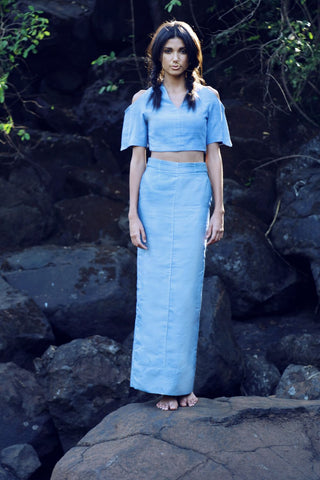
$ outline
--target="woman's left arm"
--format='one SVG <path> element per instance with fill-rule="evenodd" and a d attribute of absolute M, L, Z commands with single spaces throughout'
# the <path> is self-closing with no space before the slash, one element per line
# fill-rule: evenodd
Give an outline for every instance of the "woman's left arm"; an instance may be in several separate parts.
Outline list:
<path fill-rule="evenodd" d="M 209 222 L 209 225 L 206 233 L 207 245 L 212 244 L 222 239 L 224 231 L 224 215 L 223 192 L 223 170 L 222 161 L 219 144 L 217 143 L 211 143 L 207 145 L 206 157 L 207 169 L 213 192 L 214 198 L 214 210 Z"/>

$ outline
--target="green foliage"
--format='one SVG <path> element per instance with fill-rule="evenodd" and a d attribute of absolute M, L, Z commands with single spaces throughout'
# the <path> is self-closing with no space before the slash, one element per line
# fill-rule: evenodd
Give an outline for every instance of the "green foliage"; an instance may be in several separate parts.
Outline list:
<path fill-rule="evenodd" d="M 111 93 L 117 91 L 119 88 L 119 86 L 124 84 L 124 80 L 123 79 L 119 79 L 118 82 L 115 83 L 109 80 L 107 83 L 107 85 L 102 86 L 99 90 L 99 94 L 107 93 Z"/>
<path fill-rule="evenodd" d="M 275 102 L 270 92 L 270 81 L 274 82 L 289 108 L 294 107 L 310 122 L 314 124 L 320 123 L 320 110 L 315 105 L 320 103 L 320 79 L 319 75 L 320 65 L 320 11 L 316 0 L 235 0 L 231 9 L 229 2 L 224 8 L 223 3 L 215 0 L 214 5 L 211 10 L 217 15 L 222 27 L 218 32 L 211 37 L 211 55 L 216 58 L 221 49 L 227 50 L 227 55 L 223 65 L 228 64 L 228 54 L 231 66 L 234 62 L 236 56 L 240 53 L 245 57 L 249 70 L 256 69 L 257 62 L 260 62 L 260 68 L 265 80 L 265 98 L 271 103 Z"/>
<path fill-rule="evenodd" d="M 0 132 L 6 136 L 10 135 L 15 128 L 19 128 L 18 135 L 22 141 L 29 140 L 30 136 L 25 130 L 15 126 L 14 121 L 10 113 L 6 104 L 6 92 L 9 87 L 9 78 L 12 71 L 17 68 L 20 62 L 28 57 L 30 53 L 37 54 L 37 49 L 40 42 L 51 34 L 47 31 L 48 23 L 48 19 L 42 17 L 42 11 L 38 11 L 31 5 L 24 10 L 20 10 L 18 1 L 14 0 L 0 0 L 0 22 L 1 26 L 0 35 L 0 102 L 3 106 L 6 113 L 5 117 L 0 118 Z"/>
<path fill-rule="evenodd" d="M 99 57 L 91 62 L 92 65 L 96 65 L 101 66 L 105 63 L 109 63 L 117 59 L 116 55 L 114 51 L 111 51 L 109 55 L 103 55 L 99 56 Z"/>
<path fill-rule="evenodd" d="M 178 7 L 182 6 L 182 2 L 179 0 L 170 0 L 170 2 L 169 3 L 165 5 L 165 8 L 170 14 L 171 12 L 175 6 L 180 6 Z"/>

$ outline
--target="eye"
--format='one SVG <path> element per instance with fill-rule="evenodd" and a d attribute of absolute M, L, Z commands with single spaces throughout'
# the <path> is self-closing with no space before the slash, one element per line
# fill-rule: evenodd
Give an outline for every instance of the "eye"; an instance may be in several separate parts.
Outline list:
<path fill-rule="evenodd" d="M 171 49 L 169 48 L 164 48 L 163 53 L 169 54 L 170 52 L 171 54 Z"/>
<path fill-rule="evenodd" d="M 180 51 L 180 53 L 185 54 L 187 54 L 187 52 L 185 48 L 182 48 Z"/>

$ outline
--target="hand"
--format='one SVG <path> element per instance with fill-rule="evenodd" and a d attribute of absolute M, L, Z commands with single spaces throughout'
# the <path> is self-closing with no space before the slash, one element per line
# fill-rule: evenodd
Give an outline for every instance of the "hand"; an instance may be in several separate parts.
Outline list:
<path fill-rule="evenodd" d="M 208 228 L 206 232 L 206 236 L 207 244 L 208 245 L 215 243 L 219 241 L 223 238 L 224 230 L 224 214 L 222 213 L 213 213 L 213 214 L 210 219 Z"/>
<path fill-rule="evenodd" d="M 145 231 L 141 221 L 137 214 L 136 216 L 130 217 L 129 218 L 129 225 L 131 241 L 134 246 L 147 250 L 146 242 L 147 240 Z"/>

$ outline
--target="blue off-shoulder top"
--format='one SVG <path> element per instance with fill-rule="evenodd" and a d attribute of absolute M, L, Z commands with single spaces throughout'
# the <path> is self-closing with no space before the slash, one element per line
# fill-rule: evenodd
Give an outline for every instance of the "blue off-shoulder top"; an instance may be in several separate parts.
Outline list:
<path fill-rule="evenodd" d="M 180 107 L 175 106 L 168 94 L 166 89 L 162 83 L 161 87 L 162 93 L 161 104 L 158 110 L 154 109 L 151 99 L 152 87 L 148 89 L 132 104 L 125 111 L 121 142 L 121 150 L 134 146 L 148 147 L 152 151 L 206 151 L 206 145 L 216 142 L 232 147 L 224 106 L 211 88 L 198 84 L 195 110 L 188 108 L 188 104 L 185 99 Z"/>

